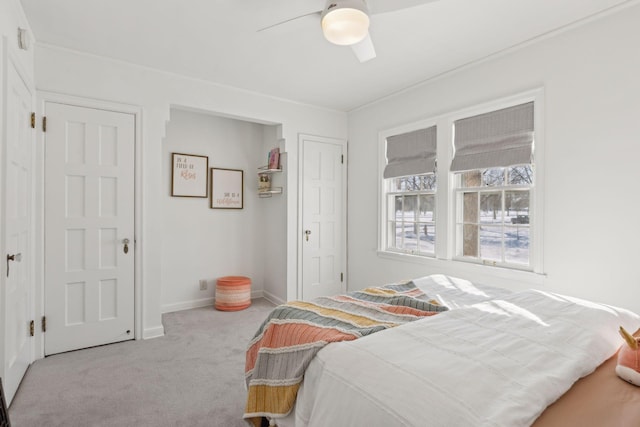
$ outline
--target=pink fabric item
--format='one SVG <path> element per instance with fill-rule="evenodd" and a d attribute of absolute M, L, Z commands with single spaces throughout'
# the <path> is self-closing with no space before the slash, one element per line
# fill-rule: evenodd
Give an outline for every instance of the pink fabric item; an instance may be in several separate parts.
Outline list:
<path fill-rule="evenodd" d="M 623 345 L 619 351 L 618 360 L 618 364 L 635 370 L 640 372 L 640 348 L 636 350 L 631 349 L 628 345 Z"/>
<path fill-rule="evenodd" d="M 215 308 L 222 311 L 236 311 L 248 308 L 251 304 L 251 282 L 250 278 L 242 276 L 227 276 L 222 277 L 217 280 L 215 296 Z"/>
<path fill-rule="evenodd" d="M 637 349 L 633 349 L 626 343 L 623 344 L 620 349 L 618 355 L 616 370 L 617 375 L 624 380 L 639 387 L 640 385 L 640 338 L 635 338 L 639 345 Z"/>

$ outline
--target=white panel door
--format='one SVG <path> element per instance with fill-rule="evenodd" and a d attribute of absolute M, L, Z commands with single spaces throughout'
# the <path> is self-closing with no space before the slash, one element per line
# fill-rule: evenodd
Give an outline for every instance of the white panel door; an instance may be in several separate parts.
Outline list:
<path fill-rule="evenodd" d="M 302 178 L 302 233 L 301 237 L 302 257 L 302 299 L 309 300 L 319 296 L 340 294 L 345 292 L 344 280 L 346 252 L 346 232 L 344 222 L 345 167 L 342 160 L 345 142 L 315 137 L 301 137 Z"/>
<path fill-rule="evenodd" d="M 47 120 L 45 147 L 45 311 L 47 319 L 47 330 L 45 334 L 45 355 L 126 340 L 134 338 L 134 185 L 135 117 L 130 114 L 49 102 L 45 105 Z"/>
<path fill-rule="evenodd" d="M 5 163 L 6 179 L 4 213 L 6 260 L 5 271 L 5 285 L 3 290 L 4 312 L 4 350 L 3 383 L 8 405 L 12 400 L 26 370 L 32 359 L 32 343 L 30 332 L 30 322 L 33 318 L 32 297 L 33 292 L 32 271 L 32 241 L 33 233 L 32 206 L 33 188 L 32 183 L 33 141 L 30 123 L 32 95 L 10 61 L 7 76 L 7 91 L 6 156 Z"/>

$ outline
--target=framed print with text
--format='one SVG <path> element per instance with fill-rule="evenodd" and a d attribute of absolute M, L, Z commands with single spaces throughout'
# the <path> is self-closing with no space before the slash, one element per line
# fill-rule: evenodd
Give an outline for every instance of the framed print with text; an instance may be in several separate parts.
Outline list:
<path fill-rule="evenodd" d="M 215 168 L 210 168 L 210 207 L 214 209 L 243 209 L 243 170 Z"/>
<path fill-rule="evenodd" d="M 207 177 L 208 167 L 208 156 L 177 153 L 172 153 L 172 175 L 171 196 L 178 197 L 195 197 L 206 198 L 208 194 L 208 181 Z"/>

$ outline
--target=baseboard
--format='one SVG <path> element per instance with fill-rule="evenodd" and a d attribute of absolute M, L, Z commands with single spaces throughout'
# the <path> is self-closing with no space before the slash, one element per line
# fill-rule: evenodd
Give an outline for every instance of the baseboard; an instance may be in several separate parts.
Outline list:
<path fill-rule="evenodd" d="M 215 299 L 211 297 L 206 298 L 176 303 L 163 305 L 161 310 L 163 314 L 172 312 L 185 310 L 209 306 L 213 307 Z"/>
<path fill-rule="evenodd" d="M 285 301 L 278 297 L 267 291 L 262 291 L 262 297 L 269 301 L 270 302 L 276 305 L 280 305 L 285 303 L 287 301 Z"/>
<path fill-rule="evenodd" d="M 175 303 L 163 305 L 161 310 L 163 314 L 173 312 L 197 308 L 206 307 L 213 307 L 215 303 L 215 297 L 208 297 L 208 298 L 186 301 Z M 251 299 L 255 299 L 264 297 L 264 292 L 261 290 L 251 290 Z"/>
<path fill-rule="evenodd" d="M 151 328 L 147 328 L 143 330 L 143 334 L 142 338 L 146 340 L 147 339 L 157 338 L 160 337 L 164 336 L 164 327 L 162 325 L 155 327 Z"/>

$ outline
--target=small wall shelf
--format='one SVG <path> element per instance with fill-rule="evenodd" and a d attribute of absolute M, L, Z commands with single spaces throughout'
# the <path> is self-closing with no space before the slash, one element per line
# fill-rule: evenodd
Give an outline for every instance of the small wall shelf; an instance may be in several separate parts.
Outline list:
<path fill-rule="evenodd" d="M 269 187 L 269 189 L 258 189 L 258 196 L 261 198 L 267 198 L 271 197 L 275 194 L 282 194 L 284 188 L 280 187 Z M 282 168 L 274 169 L 269 169 L 268 166 L 258 167 L 258 175 L 279 173 L 282 172 Z"/>
<path fill-rule="evenodd" d="M 277 194 L 282 194 L 284 188 L 280 187 L 274 187 L 269 190 L 262 190 L 258 191 L 258 196 L 261 198 L 265 198 L 272 197 L 272 195 Z"/>
<path fill-rule="evenodd" d="M 268 173 L 266 174 L 282 172 L 282 170 L 281 168 L 277 169 L 270 169 L 266 166 L 265 166 L 258 168 L 258 173 Z"/>

